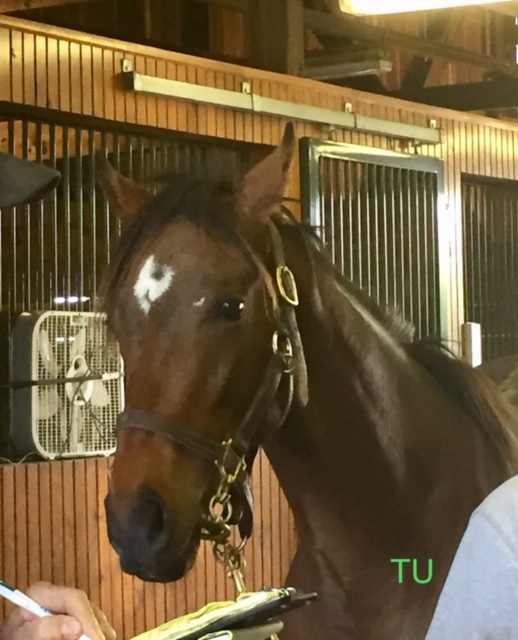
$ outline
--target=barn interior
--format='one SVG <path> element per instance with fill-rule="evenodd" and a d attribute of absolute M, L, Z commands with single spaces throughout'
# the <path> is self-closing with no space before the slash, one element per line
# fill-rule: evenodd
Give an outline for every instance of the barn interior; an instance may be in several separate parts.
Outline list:
<path fill-rule="evenodd" d="M 103 504 L 111 455 L 115 447 L 114 422 L 124 403 L 120 356 L 94 318 L 100 283 L 121 232 L 95 182 L 95 150 L 105 149 L 114 167 L 153 190 L 161 187 L 156 178 L 169 170 L 235 181 L 279 142 L 286 121 L 294 121 L 300 148 L 288 187 L 288 208 L 318 232 L 338 269 L 378 301 L 397 310 L 415 325 L 418 337 L 440 336 L 454 352 L 475 365 L 518 354 L 518 0 L 472 4 L 427 1 L 425 9 L 400 12 L 394 0 L 389 14 L 346 0 L 0 0 L 0 150 L 58 169 L 63 176 L 57 190 L 42 202 L 0 211 L 0 424 L 1 576 L 23 589 L 40 578 L 79 586 L 99 602 L 123 638 L 131 637 L 179 614 L 233 593 L 208 547 L 185 582 L 172 585 L 149 584 L 122 573 L 107 540 Z M 254 474 L 258 529 L 246 552 L 251 585 L 280 584 L 297 546 L 291 513 L 267 460 L 261 456 Z M 84 327 L 89 337 L 82 351 L 92 368 L 113 375 L 103 382 L 102 400 L 79 411 L 64 390 L 23 386 L 23 381 L 65 375 L 75 354 L 69 344 Z M 90 319 L 69 327 L 63 311 Z"/>

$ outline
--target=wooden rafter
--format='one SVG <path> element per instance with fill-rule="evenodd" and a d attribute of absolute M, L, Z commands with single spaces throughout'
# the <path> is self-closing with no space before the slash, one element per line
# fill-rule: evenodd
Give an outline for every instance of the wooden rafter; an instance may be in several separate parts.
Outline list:
<path fill-rule="evenodd" d="M 428 19 L 427 38 L 432 41 L 442 45 L 454 42 L 460 29 L 463 25 L 464 21 L 463 12 L 459 11 L 442 11 L 433 13 Z M 432 66 L 436 59 L 429 56 L 415 55 L 412 60 L 406 72 L 401 84 L 401 92 L 409 97 L 420 91 L 424 87 Z M 441 59 L 442 64 L 447 64 L 447 60 Z"/>
<path fill-rule="evenodd" d="M 303 6 L 302 0 L 250 0 L 248 13 L 250 49 L 250 60 L 253 66 L 292 75 L 301 75 L 304 67 L 304 39 Z"/>
<path fill-rule="evenodd" d="M 385 49 L 398 49 L 411 52 L 424 57 L 452 60 L 513 77 L 518 77 L 518 64 L 460 48 L 451 45 L 441 44 L 422 38 L 384 29 L 367 23 L 360 18 L 349 16 L 345 17 L 312 10 L 306 8 L 304 15 L 306 26 L 318 34 L 333 35 L 340 37 L 346 37 L 357 42 L 371 42 L 375 46 Z"/>
<path fill-rule="evenodd" d="M 518 107 L 518 78 L 501 77 L 490 81 L 441 86 L 427 87 L 420 92 L 411 96 L 413 100 L 431 105 L 463 111 L 479 111 Z M 406 96 L 399 91 L 395 96 L 406 98 Z"/>

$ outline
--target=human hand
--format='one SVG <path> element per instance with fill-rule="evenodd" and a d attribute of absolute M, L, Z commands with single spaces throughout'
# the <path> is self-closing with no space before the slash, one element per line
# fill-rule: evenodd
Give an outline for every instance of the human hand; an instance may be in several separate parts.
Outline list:
<path fill-rule="evenodd" d="M 56 615 L 40 618 L 22 608 L 15 609 L 0 628 L 0 640 L 78 640 L 83 633 L 92 640 L 116 640 L 115 633 L 98 607 L 89 601 L 85 593 L 77 589 L 53 585 L 45 582 L 39 582 L 30 587 L 26 592 L 30 597 L 41 605 L 56 613 Z"/>

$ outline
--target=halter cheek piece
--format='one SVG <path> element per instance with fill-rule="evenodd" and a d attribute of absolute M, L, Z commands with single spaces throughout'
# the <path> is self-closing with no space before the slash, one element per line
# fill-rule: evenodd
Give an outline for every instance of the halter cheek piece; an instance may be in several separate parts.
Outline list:
<path fill-rule="evenodd" d="M 257 391 L 244 417 L 234 433 L 222 442 L 215 441 L 166 416 L 145 410 L 127 409 L 118 415 L 116 433 L 128 427 L 141 429 L 163 436 L 198 455 L 215 463 L 220 473 L 220 484 L 209 505 L 209 513 L 205 520 L 202 537 L 217 543 L 224 542 L 230 534 L 228 524 L 238 524 L 243 544 L 251 533 L 253 524 L 251 495 L 247 462 L 265 439 L 279 429 L 287 416 L 292 403 L 295 376 L 299 398 L 304 405 L 307 400 L 307 385 L 304 356 L 295 311 L 299 301 L 294 276 L 285 263 L 282 239 L 275 223 L 271 220 L 268 224 L 275 263 L 275 291 L 278 303 L 273 305 L 275 328 L 272 338 L 272 353 L 264 375 L 263 382 Z M 278 391 L 283 376 L 287 376 L 288 386 L 287 398 L 283 412 L 274 419 L 268 415 Z M 232 498 L 238 496 L 242 509 L 241 513 L 233 514 Z"/>

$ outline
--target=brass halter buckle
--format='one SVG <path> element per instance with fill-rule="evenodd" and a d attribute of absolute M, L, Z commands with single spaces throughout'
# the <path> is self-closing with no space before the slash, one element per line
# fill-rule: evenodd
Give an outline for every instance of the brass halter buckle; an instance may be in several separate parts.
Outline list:
<path fill-rule="evenodd" d="M 293 306 L 297 306 L 299 303 L 298 292 L 294 275 L 290 269 L 285 265 L 281 265 L 276 268 L 276 281 L 281 296 L 287 303 Z"/>

